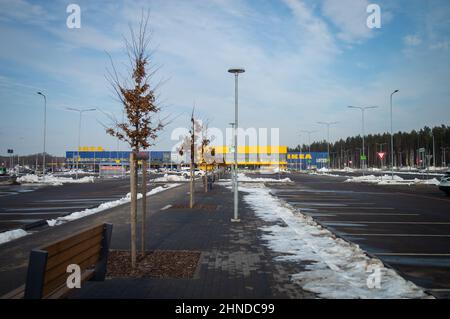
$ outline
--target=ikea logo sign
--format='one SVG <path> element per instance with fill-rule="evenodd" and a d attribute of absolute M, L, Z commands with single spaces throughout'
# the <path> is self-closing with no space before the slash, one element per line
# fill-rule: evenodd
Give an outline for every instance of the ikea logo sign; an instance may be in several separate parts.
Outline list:
<path fill-rule="evenodd" d="M 312 159 L 312 155 L 311 154 L 307 154 L 299 153 L 301 154 L 294 153 L 290 153 L 288 154 L 287 155 L 287 159 L 290 160 L 290 159 L 294 160 L 303 159 L 310 160 Z"/>

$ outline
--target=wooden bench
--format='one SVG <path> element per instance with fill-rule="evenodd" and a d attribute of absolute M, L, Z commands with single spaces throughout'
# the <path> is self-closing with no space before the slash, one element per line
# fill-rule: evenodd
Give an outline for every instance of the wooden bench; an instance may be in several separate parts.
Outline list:
<path fill-rule="evenodd" d="M 70 236 L 46 246 L 38 249 L 33 249 L 30 254 L 27 273 L 26 284 L 10 292 L 2 297 L 2 299 L 56 299 L 66 297 L 73 289 L 68 288 L 66 282 L 68 277 L 71 273 L 67 273 L 67 266 L 71 264 L 75 264 L 79 266 L 81 271 L 81 283 L 88 280 L 97 281 L 104 281 L 107 269 L 107 260 L 112 231 L 112 224 L 101 224 Z"/>

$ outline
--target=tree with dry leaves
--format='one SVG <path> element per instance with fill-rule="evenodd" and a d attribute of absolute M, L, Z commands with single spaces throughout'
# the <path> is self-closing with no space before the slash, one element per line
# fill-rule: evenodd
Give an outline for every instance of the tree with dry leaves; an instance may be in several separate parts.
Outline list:
<path fill-rule="evenodd" d="M 152 86 L 151 80 L 158 69 L 154 67 L 152 56 L 149 49 L 150 41 L 150 34 L 148 28 L 149 14 L 143 11 L 137 31 L 130 26 L 130 37 L 124 40 L 127 54 L 129 59 L 129 76 L 121 76 L 117 71 L 111 57 L 111 67 L 108 71 L 107 78 L 125 111 L 125 121 L 119 121 L 112 118 L 113 124 L 105 130 L 108 134 L 128 143 L 133 151 L 130 160 L 130 168 L 135 167 L 130 172 L 132 203 L 130 222 L 131 226 L 131 261 L 133 269 L 136 264 L 136 238 L 137 216 L 137 169 L 136 154 L 152 146 L 159 133 L 165 125 L 157 115 L 161 110 L 157 102 L 155 90 L 159 85 Z M 144 232 L 145 224 L 142 228 Z"/>

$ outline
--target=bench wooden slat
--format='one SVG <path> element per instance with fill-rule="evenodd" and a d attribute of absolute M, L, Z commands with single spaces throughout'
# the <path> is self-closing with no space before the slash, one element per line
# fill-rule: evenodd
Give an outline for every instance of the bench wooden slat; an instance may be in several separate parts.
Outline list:
<path fill-rule="evenodd" d="M 48 299 L 61 299 L 67 297 L 69 293 L 70 293 L 74 290 L 73 289 L 69 289 L 65 283 L 56 288 L 52 293 L 50 293 L 43 298 Z M 94 270 L 85 270 L 81 275 L 81 282 L 84 282 L 89 280 L 93 277 L 95 273 Z"/>
<path fill-rule="evenodd" d="M 48 256 L 50 257 L 71 248 L 72 247 L 83 241 L 93 237 L 97 235 L 102 234 L 103 230 L 103 225 L 100 225 L 93 228 L 79 232 L 63 239 L 61 241 L 55 242 L 40 249 L 48 252 Z"/>
<path fill-rule="evenodd" d="M 44 285 L 43 290 L 43 296 L 45 296 L 49 294 L 59 286 L 65 284 L 68 276 L 70 274 L 66 273 L 63 273 L 62 275 L 49 282 Z M 94 265 L 97 261 L 99 257 L 98 255 L 93 255 L 81 263 L 79 265 L 81 269 L 87 269 L 89 265 Z"/>
<path fill-rule="evenodd" d="M 31 299 L 44 298 L 63 298 L 74 289 L 68 289 L 66 282 L 71 273 L 67 273 L 67 266 L 71 264 L 75 264 L 79 266 L 81 271 L 81 283 L 88 280 L 101 281 L 105 279 L 108 252 L 112 233 L 112 224 L 102 224 L 82 231 L 46 246 L 39 249 L 33 249 L 30 253 L 27 274 L 26 284 L 0 297 L 6 299 L 31 298 Z"/>
<path fill-rule="evenodd" d="M 67 263 L 67 261 L 72 260 L 77 260 L 73 257 L 75 257 L 84 251 L 93 247 L 100 246 L 103 237 L 102 233 L 89 239 L 83 241 L 70 248 L 70 249 L 48 257 L 46 270 L 47 272 L 58 266 L 63 263 Z M 77 263 L 75 262 L 69 262 L 72 263 Z"/>
<path fill-rule="evenodd" d="M 44 285 L 57 278 L 63 275 L 69 275 L 67 272 L 67 266 L 71 264 L 76 264 L 80 266 L 82 272 L 87 268 L 94 265 L 95 261 L 90 265 L 86 265 L 83 267 L 85 261 L 90 258 L 94 257 L 98 258 L 101 248 L 101 243 L 96 243 L 95 246 L 88 247 L 79 254 L 74 256 L 67 260 L 50 269 L 47 268 L 45 274 Z"/>

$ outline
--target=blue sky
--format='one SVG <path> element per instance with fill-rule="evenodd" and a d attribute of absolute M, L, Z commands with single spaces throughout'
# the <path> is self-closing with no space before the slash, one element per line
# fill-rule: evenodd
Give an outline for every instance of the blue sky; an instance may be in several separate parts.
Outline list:
<path fill-rule="evenodd" d="M 396 89 L 401 91 L 395 96 L 394 121 L 396 130 L 406 130 L 449 123 L 450 115 L 450 2 L 446 0 L 421 1 L 309 0 L 278 0 L 118 1 L 52 1 L 0 0 L 0 151 L 3 155 L 9 147 L 21 154 L 40 152 L 42 148 L 43 100 L 35 91 L 44 91 L 48 98 L 48 128 L 47 151 L 59 155 L 77 146 L 77 114 L 67 111 L 66 107 L 96 108 L 121 116 L 121 106 L 114 98 L 105 76 L 109 61 L 106 51 L 110 53 L 120 69 L 126 61 L 122 37 L 128 35 L 128 24 L 137 24 L 142 8 L 150 8 L 150 22 L 153 32 L 154 63 L 161 67 L 155 81 L 165 80 L 159 92 L 163 108 L 163 116 L 168 115 L 174 119 L 161 135 L 153 149 L 170 149 L 175 142 L 170 139 L 173 128 L 186 126 L 194 100 L 198 116 L 210 122 L 210 126 L 224 129 L 234 117 L 234 82 L 227 69 L 235 66 L 244 67 L 247 71 L 240 79 L 240 127 L 279 127 L 281 144 L 293 145 L 307 142 L 307 136 L 300 134 L 300 130 L 318 130 L 313 139 L 325 139 L 326 131 L 316 121 L 340 121 L 331 131 L 332 139 L 360 134 L 361 129 L 360 114 L 345 107 L 349 105 L 378 105 L 379 109 L 368 112 L 366 127 L 367 133 L 388 131 L 389 127 L 389 93 Z M 105 134 L 102 124 L 109 124 L 108 118 L 100 111 L 83 116 L 82 144 L 114 149 L 118 142 Z M 369 29 L 366 25 L 368 3 L 376 3 L 381 7 L 382 29 Z M 66 6 L 76 2 L 81 8 L 81 29 L 66 28 Z"/>

